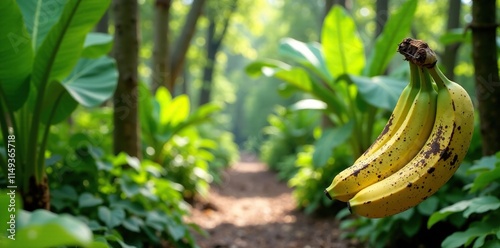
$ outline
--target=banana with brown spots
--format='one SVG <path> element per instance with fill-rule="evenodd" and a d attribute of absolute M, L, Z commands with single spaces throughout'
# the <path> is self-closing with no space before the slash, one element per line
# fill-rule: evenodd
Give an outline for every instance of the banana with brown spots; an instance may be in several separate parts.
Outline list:
<path fill-rule="evenodd" d="M 448 80 L 436 66 L 432 65 L 431 68 L 424 68 L 424 73 L 429 73 L 437 84 L 438 94 L 436 120 L 430 136 L 423 148 L 412 160 L 401 169 L 385 179 L 361 190 L 348 203 L 351 212 L 363 216 L 374 218 L 384 217 L 396 214 L 415 206 L 433 194 L 452 177 L 466 154 L 472 137 L 474 118 L 474 109 L 470 98 L 466 91 L 458 84 Z"/>

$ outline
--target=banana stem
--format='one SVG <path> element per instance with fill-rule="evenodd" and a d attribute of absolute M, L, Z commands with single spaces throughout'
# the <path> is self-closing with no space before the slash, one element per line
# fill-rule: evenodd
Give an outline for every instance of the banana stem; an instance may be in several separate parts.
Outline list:
<path fill-rule="evenodd" d="M 426 68 L 422 67 L 420 67 L 419 70 L 421 80 L 420 81 L 421 86 L 423 91 L 428 91 L 433 90 L 431 77 L 430 76 L 428 72 L 423 70 L 427 70 Z"/>
<path fill-rule="evenodd" d="M 429 72 L 432 77 L 436 83 L 439 89 L 440 89 L 448 87 L 445 85 L 448 84 L 448 81 L 442 79 L 446 78 L 445 76 L 440 70 L 437 66 L 435 66 L 431 68 L 426 68 Z"/>

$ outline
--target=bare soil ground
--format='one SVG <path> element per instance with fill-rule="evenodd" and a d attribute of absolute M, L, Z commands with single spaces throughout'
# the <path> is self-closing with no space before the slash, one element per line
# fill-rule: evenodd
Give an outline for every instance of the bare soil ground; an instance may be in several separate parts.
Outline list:
<path fill-rule="evenodd" d="M 332 217 L 315 217 L 307 215 L 297 209 L 290 189 L 282 182 L 278 182 L 275 173 L 269 171 L 265 165 L 245 155 L 244 160 L 227 170 L 222 185 L 212 187 L 209 197 L 196 204 L 192 211 L 191 221 L 197 224 L 209 233 L 209 237 L 198 236 L 198 244 L 204 248 L 228 248 L 251 247 L 259 248 L 274 247 L 278 248 L 335 247 L 360 247 L 354 241 L 341 240 L 337 221 Z"/>

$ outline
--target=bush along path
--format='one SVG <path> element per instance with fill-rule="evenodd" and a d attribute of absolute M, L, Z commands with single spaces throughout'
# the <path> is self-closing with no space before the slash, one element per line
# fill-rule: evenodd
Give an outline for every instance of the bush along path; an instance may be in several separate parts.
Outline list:
<path fill-rule="evenodd" d="M 305 214 L 297 209 L 290 188 L 284 183 L 278 181 L 275 173 L 269 171 L 265 165 L 245 155 L 243 161 L 236 164 L 226 171 L 223 184 L 213 186 L 208 197 L 195 203 L 190 220 L 208 232 L 208 237 L 197 236 L 197 240 L 200 247 L 206 248 L 239 247 L 285 247 L 289 248 L 298 247 L 354 247 L 358 245 L 349 240 L 340 240 L 340 233 L 337 220 L 332 217 L 316 217 Z"/>

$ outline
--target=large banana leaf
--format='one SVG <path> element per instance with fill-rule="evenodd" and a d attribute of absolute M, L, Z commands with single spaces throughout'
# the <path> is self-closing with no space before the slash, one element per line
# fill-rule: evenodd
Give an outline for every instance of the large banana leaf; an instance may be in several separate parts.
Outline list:
<path fill-rule="evenodd" d="M 323 54 L 322 48 L 320 44 L 315 42 L 310 43 L 306 43 L 290 38 L 285 38 L 281 40 L 279 47 L 279 53 L 296 61 L 297 62 L 310 69 L 326 82 L 332 82 L 332 77 L 327 68 Z"/>
<path fill-rule="evenodd" d="M 94 107 L 101 104 L 112 96 L 116 88 L 118 76 L 114 59 L 105 56 L 95 59 L 88 59 L 84 58 L 80 59 L 70 75 L 62 82 L 62 84 L 73 98 L 82 105 L 86 107 Z"/>
<path fill-rule="evenodd" d="M 59 19 L 67 1 L 68 0 L 17 0 L 17 3 L 22 12 L 25 24 L 32 41 L 32 48 L 36 51 L 40 46 L 48 33 L 53 26 Z"/>
<path fill-rule="evenodd" d="M 333 77 L 336 78 L 340 75 L 347 74 L 360 75 L 362 70 L 365 65 L 365 57 L 363 44 L 358 34 L 354 21 L 344 8 L 340 6 L 333 7 L 325 18 L 321 34 L 323 50 L 327 68 Z"/>
<path fill-rule="evenodd" d="M 298 67 L 293 67 L 287 64 L 280 61 L 272 60 L 269 59 L 265 60 L 257 61 L 250 64 L 246 67 L 247 74 L 256 76 L 259 75 L 264 75 L 268 77 L 275 77 L 282 80 L 295 87 L 303 91 L 307 92 L 311 92 L 312 88 L 312 83 L 310 78 L 307 72 L 304 68 Z"/>
<path fill-rule="evenodd" d="M 114 60 L 106 56 L 96 59 L 80 59 L 78 63 L 71 73 L 61 84 L 57 83 L 53 83 L 48 86 L 44 100 L 42 110 L 42 122 L 47 123 L 51 115 L 51 124 L 55 124 L 66 119 L 72 113 L 79 103 L 86 107 L 94 107 L 101 104 L 112 96 L 116 88 L 118 75 Z"/>
<path fill-rule="evenodd" d="M 356 76 L 350 75 L 349 78 L 357 85 L 358 91 L 363 97 L 367 102 L 374 106 L 388 110 L 393 110 L 402 91 L 407 84 L 406 81 L 397 80 L 386 76 L 378 76 L 372 77 Z"/>
<path fill-rule="evenodd" d="M 37 88 L 45 87 L 47 83 L 54 81 L 61 81 L 70 74 L 73 68 L 77 63 L 83 48 L 85 37 L 99 20 L 109 5 L 110 0 L 75 0 L 67 2 L 59 20 L 51 29 L 47 34 L 36 54 L 33 69 L 32 81 Z"/>
<path fill-rule="evenodd" d="M 102 56 L 110 52 L 113 44 L 113 39 L 112 35 L 101 33 L 92 33 L 87 34 L 84 45 L 84 49 L 82 52 L 81 56 L 85 58 L 97 58 Z"/>
<path fill-rule="evenodd" d="M 31 66 L 33 59 L 33 52 L 30 45 L 31 41 L 23 24 L 21 13 L 14 0 L 2 0 L 0 3 L 0 13 L 3 23 L 0 28 L 0 98 L 4 98 L 9 109 L 12 111 L 16 110 L 23 105 L 27 98 L 29 90 L 29 78 L 31 71 Z"/>
<path fill-rule="evenodd" d="M 374 76 L 383 74 L 390 61 L 396 53 L 397 46 L 410 31 L 413 19 L 417 6 L 417 0 L 409 0 L 400 7 L 397 11 L 392 14 L 385 25 L 382 33 L 376 39 L 374 48 L 368 59 L 367 65 L 363 74 L 367 76 Z"/>
<path fill-rule="evenodd" d="M 319 168 L 325 166 L 328 160 L 332 155 L 335 148 L 347 141 L 351 134 L 354 127 L 352 120 L 344 125 L 336 128 L 332 128 L 324 130 L 320 138 L 316 141 L 314 146 L 315 148 L 313 155 L 313 163 L 314 167 Z"/>

